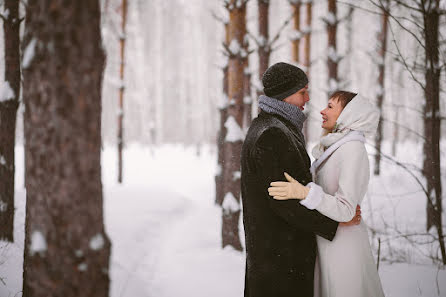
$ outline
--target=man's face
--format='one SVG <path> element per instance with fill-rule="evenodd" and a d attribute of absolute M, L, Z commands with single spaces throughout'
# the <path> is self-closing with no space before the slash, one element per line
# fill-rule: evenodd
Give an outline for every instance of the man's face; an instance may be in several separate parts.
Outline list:
<path fill-rule="evenodd" d="M 291 95 L 283 100 L 284 101 L 290 104 L 294 105 L 298 107 L 303 111 L 304 109 L 304 105 L 310 100 L 308 90 L 308 83 L 306 86 L 298 91 L 292 95 Z"/>

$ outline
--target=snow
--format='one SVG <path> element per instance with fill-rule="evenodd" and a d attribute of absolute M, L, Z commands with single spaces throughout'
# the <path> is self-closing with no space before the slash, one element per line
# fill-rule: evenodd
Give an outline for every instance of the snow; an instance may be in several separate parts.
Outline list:
<path fill-rule="evenodd" d="M 92 237 L 89 243 L 90 250 L 91 249 L 96 251 L 99 250 L 103 248 L 105 242 L 103 237 L 102 234 L 96 234 L 96 235 Z"/>
<path fill-rule="evenodd" d="M 259 47 L 263 47 L 266 46 L 268 41 L 267 40 L 265 36 L 264 35 L 260 35 L 262 36 L 259 36 L 257 41 L 259 45 Z"/>
<path fill-rule="evenodd" d="M 0 212 L 5 212 L 7 209 L 7 203 L 3 202 L 5 201 L 0 200 Z"/>
<path fill-rule="evenodd" d="M 2 102 L 14 99 L 15 97 L 14 91 L 12 89 L 8 81 L 4 81 L 1 86 L 0 89 L 0 102 Z"/>
<path fill-rule="evenodd" d="M 241 178 L 241 171 L 237 171 L 233 172 L 233 181 L 235 181 Z"/>
<path fill-rule="evenodd" d="M 329 12 L 323 19 L 327 24 L 331 25 L 335 25 L 337 21 L 336 15 L 331 12 Z"/>
<path fill-rule="evenodd" d="M 338 90 L 339 83 L 338 82 L 336 79 L 331 78 L 329 81 L 329 87 L 328 85 L 329 89 L 329 93 L 331 93 L 337 90 Z"/>
<path fill-rule="evenodd" d="M 79 271 L 86 271 L 88 267 L 89 266 L 85 263 L 80 263 L 82 264 L 79 264 L 77 268 L 78 268 Z"/>
<path fill-rule="evenodd" d="M 5 164 L 6 166 L 6 161 L 4 157 L 4 156 L 1 155 L 0 158 L 0 165 L 4 166 Z"/>
<path fill-rule="evenodd" d="M 227 119 L 224 125 L 227 130 L 227 133 L 225 139 L 226 142 L 232 142 L 243 141 L 245 137 L 244 132 L 236 121 L 234 117 L 230 115 Z"/>
<path fill-rule="evenodd" d="M 377 88 L 376 93 L 377 96 L 382 96 L 384 93 L 384 88 L 379 85 L 377 85 L 376 90 Z"/>
<path fill-rule="evenodd" d="M 111 280 L 110 297 L 132 296 L 137 297 L 153 296 L 162 297 L 209 297 L 243 296 L 245 263 L 245 254 L 229 248 L 221 249 L 221 208 L 214 204 L 215 192 L 216 148 L 203 147 L 198 157 L 195 148 L 187 148 L 177 145 L 167 145 L 151 149 L 131 144 L 124 152 L 124 184 L 116 183 L 117 169 L 115 148 L 106 146 L 102 156 L 105 227 L 111 241 L 110 276 Z M 364 221 L 369 225 L 403 225 L 416 231 L 423 228 L 425 205 L 422 194 L 409 175 L 385 162 L 381 178 L 371 176 L 370 190 L 362 209 Z M 387 297 L 433 297 L 446 295 L 446 270 L 435 266 L 427 259 L 418 263 L 396 263 L 392 259 L 380 261 L 379 274 Z M 0 277 L 4 278 L 6 285 L 0 284 L 0 296 L 21 296 L 22 278 L 25 203 L 26 193 L 23 184 L 23 147 L 17 147 L 16 152 L 16 210 L 14 235 L 15 241 L 12 245 L 0 240 Z M 414 259 L 419 258 L 414 253 L 419 247 L 412 247 L 405 241 L 396 237 L 386 241 L 382 238 L 381 259 L 390 257 L 390 252 L 397 254 L 404 250 Z M 412 143 L 401 144 L 401 160 L 411 158 L 421 162 L 419 151 L 423 148 Z M 227 203 L 236 205 L 236 197 L 230 197 Z M 376 237 L 370 237 L 376 254 Z M 240 221 L 240 238 L 244 239 L 243 228 Z M 75 250 L 76 257 L 82 255 L 82 250 Z M 81 262 L 77 268 L 81 271 L 84 267 Z M 437 292 L 437 278 L 440 293 Z M 403 194 L 409 192 L 409 196 Z"/>
<path fill-rule="evenodd" d="M 249 96 L 245 96 L 243 99 L 243 103 L 246 104 L 251 104 L 253 101 L 251 97 Z"/>
<path fill-rule="evenodd" d="M 233 213 L 240 210 L 240 204 L 235 198 L 231 192 L 229 192 L 225 194 L 224 199 L 222 204 L 222 208 L 225 213 Z"/>
<path fill-rule="evenodd" d="M 336 49 L 335 49 L 331 46 L 329 46 L 327 50 L 327 58 L 336 63 L 340 61 L 342 58 L 341 56 L 337 54 Z"/>
<path fill-rule="evenodd" d="M 45 253 L 47 249 L 47 245 L 46 240 L 43 234 L 39 231 L 33 231 L 33 232 L 31 236 L 31 244 L 29 250 L 30 254 L 33 255 L 37 253 L 40 253 L 38 254 L 43 255 Z"/>
<path fill-rule="evenodd" d="M 231 53 L 231 54 L 235 55 L 239 54 L 242 48 L 241 47 L 237 39 L 232 39 L 229 45 L 229 49 Z"/>
<path fill-rule="evenodd" d="M 301 39 L 303 36 L 302 32 L 297 30 L 293 30 L 291 31 L 290 31 L 289 35 L 289 39 L 293 41 Z"/>
<path fill-rule="evenodd" d="M 29 67 L 35 55 L 35 48 L 37 43 L 37 39 L 35 38 L 33 38 L 29 43 L 26 48 L 24 52 L 23 57 L 22 65 L 23 69 L 25 69 Z"/>
<path fill-rule="evenodd" d="M 10 18 L 9 17 L 10 12 L 9 9 L 6 9 L 3 13 L 3 17 L 6 19 Z"/>

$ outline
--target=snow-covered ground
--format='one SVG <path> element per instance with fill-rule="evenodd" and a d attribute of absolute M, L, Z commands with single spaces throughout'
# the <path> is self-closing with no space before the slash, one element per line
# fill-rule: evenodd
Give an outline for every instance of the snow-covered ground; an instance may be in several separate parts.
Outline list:
<path fill-rule="evenodd" d="M 134 297 L 156 296 L 161 297 L 192 296 L 196 297 L 243 296 L 244 254 L 230 249 L 221 249 L 221 210 L 214 205 L 214 176 L 216 168 L 215 153 L 205 146 L 198 157 L 196 148 L 185 148 L 181 146 L 165 146 L 154 149 L 134 145 L 128 147 L 124 155 L 124 184 L 116 184 L 116 149 L 107 147 L 103 153 L 103 174 L 106 229 L 112 241 L 111 270 L 111 297 L 129 296 Z M 404 231 L 417 232 L 424 229 L 425 202 L 413 180 L 399 169 L 386 163 L 381 177 L 372 179 L 369 194 L 363 205 L 364 218 L 368 224 L 372 223 L 379 230 L 388 230 L 390 224 Z M 378 237 L 382 237 L 381 258 L 390 259 L 380 263 L 379 271 L 387 297 L 446 296 L 446 270 L 437 268 L 415 250 L 428 250 L 423 246 L 412 246 L 391 236 L 377 235 L 371 239 L 375 246 Z M 0 297 L 21 296 L 25 191 L 23 187 L 23 148 L 17 147 L 15 242 L 11 244 L 0 243 Z M 405 253 L 399 257 L 405 257 L 410 263 L 391 263 L 403 245 Z M 406 154 L 413 154 L 410 149 Z"/>

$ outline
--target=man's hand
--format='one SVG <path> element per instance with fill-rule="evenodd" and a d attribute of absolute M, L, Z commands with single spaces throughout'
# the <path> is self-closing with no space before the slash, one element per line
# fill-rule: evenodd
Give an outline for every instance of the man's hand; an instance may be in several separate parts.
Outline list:
<path fill-rule="evenodd" d="M 359 225 L 361 221 L 362 217 L 361 216 L 361 209 L 359 205 L 357 205 L 356 212 L 356 213 L 352 220 L 348 222 L 340 222 L 339 225 L 342 226 L 352 226 Z"/>
<path fill-rule="evenodd" d="M 308 194 L 310 189 L 308 187 L 304 186 L 285 172 L 284 174 L 288 182 L 272 182 L 270 187 L 268 189 L 269 195 L 274 197 L 273 198 L 277 200 L 298 199 L 300 200 L 305 199 Z"/>

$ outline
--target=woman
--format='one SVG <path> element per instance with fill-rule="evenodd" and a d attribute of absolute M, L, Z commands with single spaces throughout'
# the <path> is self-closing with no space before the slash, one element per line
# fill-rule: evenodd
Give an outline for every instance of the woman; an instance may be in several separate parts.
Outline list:
<path fill-rule="evenodd" d="M 328 102 L 328 107 L 321 111 L 325 132 L 318 145 L 314 148 L 312 153 L 316 160 L 311 167 L 314 182 L 304 186 L 285 173 L 288 182 L 273 182 L 268 190 L 271 196 L 278 200 L 291 199 L 299 199 L 301 204 L 310 209 L 315 209 L 326 216 L 339 222 L 349 222 L 355 215 L 356 205 L 360 205 L 367 191 L 369 179 L 369 162 L 367 152 L 364 145 L 365 139 L 364 134 L 375 133 L 379 120 L 379 113 L 370 103 L 353 93 L 342 91 L 338 91 L 333 94 Z M 356 226 L 347 226 L 340 224 L 333 242 L 317 236 L 318 250 L 318 261 L 315 272 L 315 296 L 332 297 L 377 297 L 384 296 L 368 239 L 368 233 L 365 225 L 361 223 Z"/>

